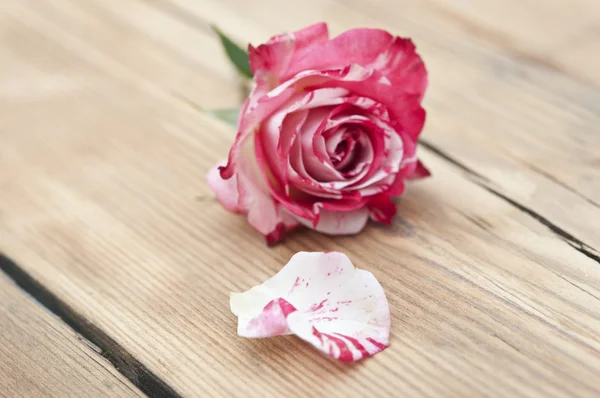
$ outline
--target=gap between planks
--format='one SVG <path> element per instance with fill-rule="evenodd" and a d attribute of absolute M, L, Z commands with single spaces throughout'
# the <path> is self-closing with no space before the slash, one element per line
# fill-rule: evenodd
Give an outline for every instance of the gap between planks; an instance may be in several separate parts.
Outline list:
<path fill-rule="evenodd" d="M 558 237 L 568 243 L 571 247 L 600 264 L 600 256 L 597 249 L 587 244 L 550 221 L 539 213 L 520 203 L 516 200 L 498 191 L 490 180 L 457 160 L 426 140 L 421 139 L 419 143 L 437 157 L 455 166 L 464 172 L 471 181 L 497 197 L 502 199 L 513 207 L 526 214 L 545 226 Z"/>
<path fill-rule="evenodd" d="M 40 304 L 59 318 L 68 326 L 92 349 L 97 352 L 110 362 L 118 372 L 124 376 L 145 394 L 152 398 L 179 398 L 180 396 L 174 389 L 158 377 L 105 332 L 83 317 L 67 304 L 33 278 L 17 264 L 4 254 L 0 252 L 0 270 L 21 289 L 36 300 Z"/>

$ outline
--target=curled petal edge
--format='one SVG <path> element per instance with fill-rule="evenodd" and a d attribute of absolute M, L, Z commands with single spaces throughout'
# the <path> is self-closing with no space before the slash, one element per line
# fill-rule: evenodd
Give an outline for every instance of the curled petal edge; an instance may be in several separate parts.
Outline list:
<path fill-rule="evenodd" d="M 232 293 L 230 300 L 231 311 L 238 317 L 238 335 L 249 338 L 262 338 L 293 334 L 313 345 L 317 349 L 338 360 L 346 362 L 357 361 L 382 351 L 389 345 L 390 327 L 390 317 L 389 306 L 382 287 L 372 273 L 355 268 L 345 254 L 337 252 L 319 253 L 300 252 L 294 255 L 284 268 L 273 277 L 243 293 Z"/>

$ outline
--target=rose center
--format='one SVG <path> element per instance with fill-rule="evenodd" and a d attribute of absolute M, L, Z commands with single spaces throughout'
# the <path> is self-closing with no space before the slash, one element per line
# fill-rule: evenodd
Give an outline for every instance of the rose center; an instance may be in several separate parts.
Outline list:
<path fill-rule="evenodd" d="M 340 157 L 344 154 L 345 154 L 348 148 L 348 142 L 347 140 L 343 140 L 336 146 L 334 154 L 335 156 L 331 158 L 334 163 L 339 162 L 339 157 Z"/>
<path fill-rule="evenodd" d="M 337 143 L 328 154 L 331 162 L 336 169 L 337 170 L 344 173 L 350 170 L 354 167 L 354 161 L 357 157 L 357 155 L 360 151 L 361 143 L 360 145 L 359 138 L 360 133 L 357 129 L 352 128 L 336 134 L 335 140 Z M 329 145 L 330 149 L 333 145 Z"/>

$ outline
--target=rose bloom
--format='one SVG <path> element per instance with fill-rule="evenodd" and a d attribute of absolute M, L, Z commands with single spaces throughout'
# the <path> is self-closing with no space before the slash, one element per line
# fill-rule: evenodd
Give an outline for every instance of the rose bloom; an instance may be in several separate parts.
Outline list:
<path fill-rule="evenodd" d="M 290 34 L 276 36 L 257 48 L 249 46 L 249 59 L 254 78 L 250 95 L 243 105 L 238 118 L 238 132 L 227 160 L 216 165 L 207 176 L 208 183 L 222 205 L 229 211 L 247 216 L 248 222 L 272 244 L 282 238 L 286 231 L 302 225 L 327 234 L 355 234 L 362 230 L 369 218 L 389 225 L 397 210 L 392 198 L 402 194 L 405 180 L 426 177 L 429 173 L 416 157 L 416 143 L 424 125 L 426 112 L 420 105 L 427 85 L 426 69 L 411 40 L 395 37 L 385 31 L 376 29 L 353 29 L 329 40 L 327 24 L 319 23 Z"/>

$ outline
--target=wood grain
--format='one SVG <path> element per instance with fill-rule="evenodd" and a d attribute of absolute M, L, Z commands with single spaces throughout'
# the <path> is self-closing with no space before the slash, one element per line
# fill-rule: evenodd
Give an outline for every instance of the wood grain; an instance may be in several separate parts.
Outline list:
<path fill-rule="evenodd" d="M 412 184 L 399 202 L 400 213 L 391 229 L 372 225 L 358 237 L 333 238 L 301 230 L 276 248 L 267 248 L 242 218 L 227 213 L 214 201 L 203 179 L 208 168 L 225 155 L 235 132 L 181 102 L 182 95 L 204 106 L 237 103 L 239 95 L 233 72 L 201 22 L 217 20 L 224 30 L 258 43 L 277 30 L 297 28 L 316 18 L 329 20 L 334 32 L 369 21 L 390 28 L 393 8 L 353 9 L 338 2 L 307 2 L 307 8 L 290 12 L 280 3 L 270 3 L 269 16 L 258 11 L 266 1 L 245 8 L 242 2 L 125 1 L 51 2 L 5 2 L 1 18 L 0 113 L 0 248 L 81 316 L 88 319 L 179 393 L 186 396 L 507 396 L 554 397 L 597 396 L 600 371 L 600 278 L 598 263 L 516 204 L 524 203 L 592 244 L 599 235 L 589 222 L 597 213 L 580 181 L 590 173 L 594 185 L 597 173 L 585 164 L 592 155 L 584 149 L 597 141 L 590 128 L 599 115 L 579 101 L 557 113 L 554 104 L 569 104 L 565 90 L 595 98 L 597 93 L 566 77 L 487 52 L 471 51 L 473 40 L 451 47 L 442 35 L 413 25 L 431 66 L 430 117 L 426 137 L 435 133 L 435 148 L 420 151 L 435 174 L 430 180 Z M 382 282 L 392 309 L 392 347 L 368 361 L 350 366 L 331 361 L 291 336 L 260 341 L 237 338 L 235 318 L 228 310 L 228 292 L 244 290 L 272 275 L 298 250 L 339 250 L 347 253 L 357 266 L 371 270 Z M 547 144 L 538 149 L 543 129 L 528 121 L 513 101 L 519 91 L 532 110 L 538 107 L 565 126 L 548 132 Z M 572 158 L 573 177 L 567 180 L 581 195 L 522 165 L 522 158 L 545 160 L 537 166 L 551 177 Z M 487 141 L 484 128 L 503 121 L 504 114 L 518 128 L 513 132 L 498 128 L 508 142 Z M 493 62 L 505 62 L 512 76 L 503 83 L 495 82 Z M 488 84 L 501 114 L 490 113 L 484 94 L 469 98 L 465 92 L 484 93 Z M 559 134 L 571 124 L 585 127 L 573 145 Z M 550 79 L 551 100 L 540 94 L 541 76 Z M 521 152 L 518 131 L 532 150 Z M 512 195 L 513 204 L 488 189 Z M 552 194 L 558 205 L 539 199 Z M 451 161 L 445 159 L 438 146 L 451 153 Z M 517 78 L 525 70 L 533 82 Z M 462 151 L 456 140 L 470 144 Z M 555 154 L 560 145 L 566 157 Z M 558 167 L 546 160 L 556 158 Z"/>
<path fill-rule="evenodd" d="M 0 274 L 0 351 L 0 396 L 9 397 L 133 397 L 144 396 L 133 385 L 114 369 L 110 363 L 59 320 L 37 305 L 6 277 Z"/>

